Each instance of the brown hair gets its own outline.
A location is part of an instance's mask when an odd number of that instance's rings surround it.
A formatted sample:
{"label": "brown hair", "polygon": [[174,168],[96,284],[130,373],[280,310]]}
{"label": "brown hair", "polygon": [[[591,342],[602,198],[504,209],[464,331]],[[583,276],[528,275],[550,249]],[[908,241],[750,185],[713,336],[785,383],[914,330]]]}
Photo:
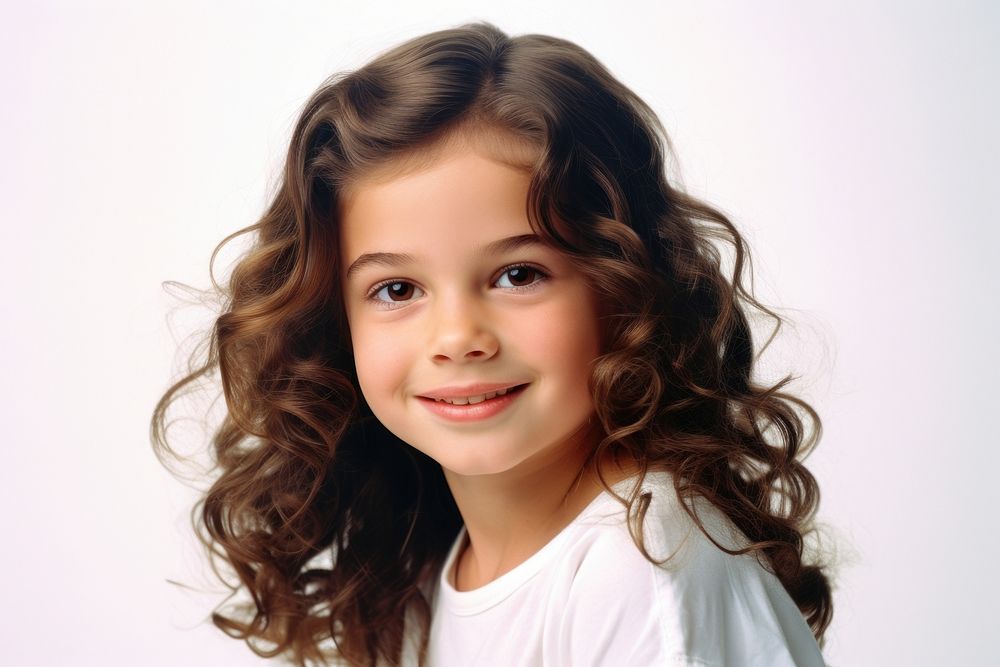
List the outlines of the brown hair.
{"label": "brown hair", "polygon": [[[204,357],[158,401],[152,420],[152,440],[161,459],[167,452],[167,411],[186,389],[218,370],[228,410],[212,441],[218,476],[195,510],[206,546],[232,568],[253,599],[234,616],[213,613],[215,625],[247,642],[262,656],[285,654],[299,664],[324,660],[321,642],[332,638],[341,656],[352,664],[399,663],[407,615],[417,622],[423,661],[431,612],[422,585],[439,570],[462,522],[438,464],[391,435],[373,416],[358,387],[340,289],[337,242],[338,204],[350,183],[433,145],[459,128],[498,129],[537,147],[527,205],[532,228],[574,261],[603,302],[605,348],[593,367],[592,392],[603,437],[590,460],[605,453],[632,458],[642,469],[667,468],[682,499],[701,495],[725,513],[752,543],[746,549],[777,575],[821,642],[832,615],[831,589],[823,565],[804,563],[803,546],[819,502],[818,484],[800,461],[820,437],[820,419],[807,403],[782,390],[790,378],[762,387],[751,379],[755,359],[748,308],[782,319],[755,300],[742,281],[751,268],[745,242],[725,215],[668,184],[664,160],[671,144],[652,110],[584,50],[568,41],[537,34],[511,38],[489,23],[476,23],[420,36],[386,52],[359,70],[333,76],[309,99],[293,132],[281,185],[260,221],[224,239],[212,254],[240,234],[253,234],[253,245],[232,270]],[[636,490],[625,502],[631,517],[641,523],[650,499]],[[716,241],[732,246],[734,266],[728,278]],[[651,561],[632,521],[633,539]]]}

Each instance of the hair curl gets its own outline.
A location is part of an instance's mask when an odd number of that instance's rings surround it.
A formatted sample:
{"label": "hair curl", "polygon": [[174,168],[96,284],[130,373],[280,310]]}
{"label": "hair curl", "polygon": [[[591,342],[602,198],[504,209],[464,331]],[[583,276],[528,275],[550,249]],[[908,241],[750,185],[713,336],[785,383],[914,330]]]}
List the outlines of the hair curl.
{"label": "hair curl", "polygon": [[[260,221],[222,240],[215,252],[242,233],[255,239],[222,288],[223,310],[213,325],[206,354],[158,401],[150,434],[160,459],[172,452],[167,440],[167,410],[193,383],[218,371],[228,410],[212,439],[218,477],[193,511],[206,547],[230,566],[252,598],[239,619],[213,612],[214,623],[264,656],[286,654],[298,664],[324,661],[323,641],[332,638],[340,655],[352,664],[399,663],[408,613],[419,622],[421,663],[425,655],[431,608],[420,586],[439,569],[462,522],[438,464],[394,437],[375,420],[360,394],[340,291],[337,243],[338,202],[351,182],[398,159],[414,155],[462,127],[495,128],[537,147],[527,205],[533,229],[571,258],[602,298],[605,348],[593,367],[592,392],[603,437],[590,460],[605,452],[633,458],[644,474],[654,467],[671,470],[680,497],[703,496],[724,512],[750,540],[749,550],[778,576],[821,643],[832,616],[831,589],[822,564],[805,564],[802,550],[819,502],[818,484],[800,461],[820,437],[820,420],[809,404],[781,390],[790,378],[762,387],[751,379],[755,356],[746,309],[754,307],[782,322],[744,287],[743,274],[750,271],[748,249],[724,214],[667,184],[664,159],[670,141],[653,111],[586,51],[566,40],[535,34],[511,38],[489,23],[477,23],[427,34],[391,49],[357,71],[333,75],[308,101],[294,130],[280,187]],[[637,489],[625,502],[635,542],[650,561],[639,528],[649,502]],[[716,241],[731,245],[734,255],[732,278],[726,277]],[[316,563],[325,553],[333,558],[329,568]],[[692,509],[684,504],[699,527],[709,534]]]}

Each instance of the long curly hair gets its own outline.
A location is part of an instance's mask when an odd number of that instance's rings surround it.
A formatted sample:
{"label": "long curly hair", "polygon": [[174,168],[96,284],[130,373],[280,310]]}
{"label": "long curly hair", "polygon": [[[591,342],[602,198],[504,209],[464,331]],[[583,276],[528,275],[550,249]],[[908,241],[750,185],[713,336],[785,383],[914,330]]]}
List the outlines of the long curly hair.
{"label": "long curly hair", "polygon": [[[750,541],[748,547],[727,553],[752,553],[780,579],[821,644],[833,613],[830,581],[821,562],[805,563],[804,538],[813,531],[819,494],[817,482],[801,461],[820,438],[820,419],[807,403],[783,390],[791,377],[760,386],[752,376],[756,360],[749,317],[751,308],[782,320],[756,300],[744,282],[752,271],[746,244],[726,215],[668,183],[664,161],[673,149],[654,112],[588,52],[566,40],[535,34],[512,37],[482,21],[425,35],[388,50],[360,69],[331,76],[308,101],[294,129],[280,185],[261,220],[224,239],[213,252],[245,233],[253,240],[219,290],[223,307],[187,375],[167,390],[152,414],[151,437],[160,460],[175,452],[168,443],[168,411],[186,391],[218,373],[228,410],[211,439],[217,477],[193,510],[198,534],[213,557],[228,565],[252,600],[213,617],[214,623],[264,657],[283,654],[298,664],[326,662],[325,640],[333,640],[338,658],[354,665],[399,664],[406,632],[418,631],[421,663],[425,658],[431,610],[424,585],[440,569],[462,521],[438,464],[393,436],[374,418],[359,390],[338,277],[338,205],[347,186],[368,173],[425,150],[461,126],[497,130],[537,148],[526,206],[533,229],[572,260],[601,299],[604,349],[592,368],[591,389],[602,438],[587,462],[626,456],[638,464],[642,477],[654,467],[670,470],[680,498],[704,497],[726,514]],[[650,499],[636,488],[625,504],[634,541],[647,558],[640,527]],[[730,247],[733,267],[727,272],[720,244]],[[698,526],[713,539],[688,503],[682,503]]]}

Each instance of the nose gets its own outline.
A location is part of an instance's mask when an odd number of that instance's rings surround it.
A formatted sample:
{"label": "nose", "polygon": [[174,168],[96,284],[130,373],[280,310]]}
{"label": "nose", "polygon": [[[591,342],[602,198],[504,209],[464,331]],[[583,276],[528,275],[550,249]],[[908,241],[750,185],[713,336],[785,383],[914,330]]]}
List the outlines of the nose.
{"label": "nose", "polygon": [[490,325],[489,315],[475,299],[454,295],[438,303],[433,314],[432,335],[429,348],[433,362],[439,363],[449,361],[457,363],[463,363],[488,360],[496,355],[499,350],[499,342]]}

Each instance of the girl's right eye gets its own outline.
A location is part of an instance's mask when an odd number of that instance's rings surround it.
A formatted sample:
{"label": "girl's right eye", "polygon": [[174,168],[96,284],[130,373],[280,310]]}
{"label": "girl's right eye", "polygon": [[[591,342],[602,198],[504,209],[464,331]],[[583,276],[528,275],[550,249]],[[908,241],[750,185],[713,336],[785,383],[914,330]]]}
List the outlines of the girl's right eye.
{"label": "girl's right eye", "polygon": [[404,305],[410,300],[423,294],[422,290],[411,283],[398,280],[391,280],[375,286],[369,294],[368,299],[375,302],[380,307],[392,309]]}

